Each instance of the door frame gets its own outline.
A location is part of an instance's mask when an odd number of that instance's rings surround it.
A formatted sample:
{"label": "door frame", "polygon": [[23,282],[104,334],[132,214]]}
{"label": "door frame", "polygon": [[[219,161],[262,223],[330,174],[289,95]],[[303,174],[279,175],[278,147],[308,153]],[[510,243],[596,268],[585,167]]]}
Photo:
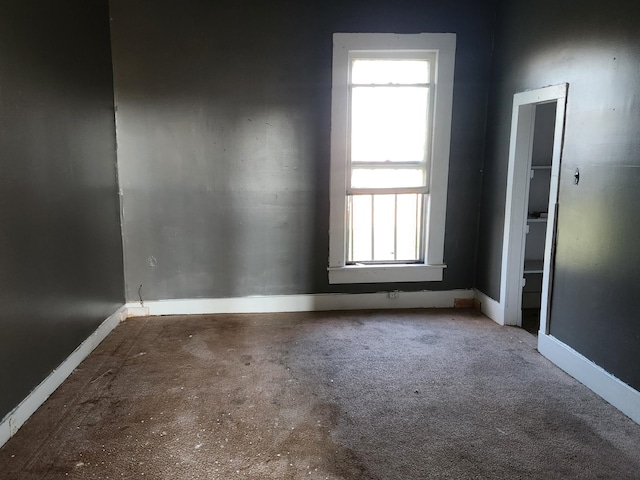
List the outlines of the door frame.
{"label": "door frame", "polygon": [[544,256],[540,324],[540,334],[548,335],[549,327],[550,296],[553,270],[552,266],[555,247],[559,177],[560,166],[564,139],[565,115],[568,90],[567,83],[514,94],[513,102],[505,210],[500,295],[504,325],[522,325],[522,295],[530,173],[532,161],[533,138],[535,127],[535,107],[540,104],[557,102],[556,111],[548,213]]}

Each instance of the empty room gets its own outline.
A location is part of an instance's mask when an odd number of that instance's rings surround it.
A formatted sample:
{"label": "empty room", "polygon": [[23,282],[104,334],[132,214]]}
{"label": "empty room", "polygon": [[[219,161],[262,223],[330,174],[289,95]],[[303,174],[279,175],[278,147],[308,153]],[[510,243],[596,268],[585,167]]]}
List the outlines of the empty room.
{"label": "empty room", "polygon": [[640,4],[631,0],[368,0],[321,1],[193,0],[0,0],[0,479],[12,480],[73,478],[402,480],[436,478],[640,478],[640,248]]}

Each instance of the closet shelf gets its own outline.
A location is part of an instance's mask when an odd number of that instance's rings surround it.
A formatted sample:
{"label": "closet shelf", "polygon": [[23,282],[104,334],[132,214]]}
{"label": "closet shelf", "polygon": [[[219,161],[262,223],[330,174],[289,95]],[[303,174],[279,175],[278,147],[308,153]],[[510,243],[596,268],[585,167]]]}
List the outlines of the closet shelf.
{"label": "closet shelf", "polygon": [[543,260],[525,260],[524,265],[524,274],[543,274],[543,265],[544,264]]}

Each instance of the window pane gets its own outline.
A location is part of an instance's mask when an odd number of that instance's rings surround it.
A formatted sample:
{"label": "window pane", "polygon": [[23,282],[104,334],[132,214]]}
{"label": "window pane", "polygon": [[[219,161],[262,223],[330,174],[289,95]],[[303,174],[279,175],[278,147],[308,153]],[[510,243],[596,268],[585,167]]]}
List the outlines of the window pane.
{"label": "window pane", "polygon": [[348,263],[381,261],[415,262],[421,259],[419,238],[422,213],[423,194],[385,194],[381,195],[359,195],[349,196]]}
{"label": "window pane", "polygon": [[359,195],[357,196],[349,196],[349,207],[350,216],[349,221],[348,242],[349,246],[348,253],[348,262],[357,261],[361,262],[373,260],[372,241],[372,195]]}
{"label": "window pane", "polygon": [[358,59],[353,61],[351,76],[351,82],[354,84],[406,84],[429,83],[429,60],[391,60],[369,59]]}
{"label": "window pane", "polygon": [[398,233],[396,241],[397,258],[400,260],[416,260],[420,259],[420,227],[422,215],[422,195],[416,194],[405,194],[397,196],[397,229]]}
{"label": "window pane", "polygon": [[384,168],[374,169],[354,168],[352,171],[351,184],[352,188],[390,188],[413,187],[420,187],[425,185],[425,179],[424,170],[420,169],[390,169]]}
{"label": "window pane", "polygon": [[428,102],[428,87],[356,87],[352,89],[351,162],[420,161],[425,160]]}
{"label": "window pane", "polygon": [[379,261],[391,261],[395,260],[394,248],[395,226],[395,199],[396,195],[374,195],[374,212],[373,216],[374,226],[374,260]]}

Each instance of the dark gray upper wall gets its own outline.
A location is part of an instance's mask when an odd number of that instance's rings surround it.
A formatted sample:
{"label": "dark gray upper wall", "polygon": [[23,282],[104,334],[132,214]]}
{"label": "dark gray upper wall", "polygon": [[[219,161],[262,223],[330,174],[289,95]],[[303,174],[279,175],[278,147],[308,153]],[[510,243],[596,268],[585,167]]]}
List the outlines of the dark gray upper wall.
{"label": "dark gray upper wall", "polygon": [[493,1],[460,0],[456,1],[246,1],[188,2],[111,0],[112,36],[116,90],[119,170],[124,198],[124,234],[127,299],[137,300],[139,284],[145,299],[185,298],[382,290],[384,285],[329,286],[327,279],[330,110],[332,32],[456,32],[458,41],[445,258],[448,265],[444,282],[392,286],[406,290],[472,288],[490,55],[493,23]]}
{"label": "dark gray upper wall", "polygon": [[112,77],[110,58],[108,7],[105,1],[75,0],[60,2],[27,0],[18,2],[6,1],[0,3],[0,205],[0,352],[0,420],[8,413],[116,309],[124,300],[123,274],[116,172]]}
{"label": "dark gray upper wall", "polygon": [[[565,82],[569,83],[565,141],[560,180],[557,245],[550,325],[553,335],[635,388],[640,390],[640,325],[637,309],[640,250],[637,246],[640,235],[640,99],[640,5],[637,1],[545,0],[540,1],[511,0],[501,2],[496,33],[495,67],[488,125],[487,155],[485,168],[479,244],[477,287],[494,298],[499,297],[500,263],[512,97],[517,92]],[[578,166],[581,173],[580,185],[573,185],[573,173]]]}

